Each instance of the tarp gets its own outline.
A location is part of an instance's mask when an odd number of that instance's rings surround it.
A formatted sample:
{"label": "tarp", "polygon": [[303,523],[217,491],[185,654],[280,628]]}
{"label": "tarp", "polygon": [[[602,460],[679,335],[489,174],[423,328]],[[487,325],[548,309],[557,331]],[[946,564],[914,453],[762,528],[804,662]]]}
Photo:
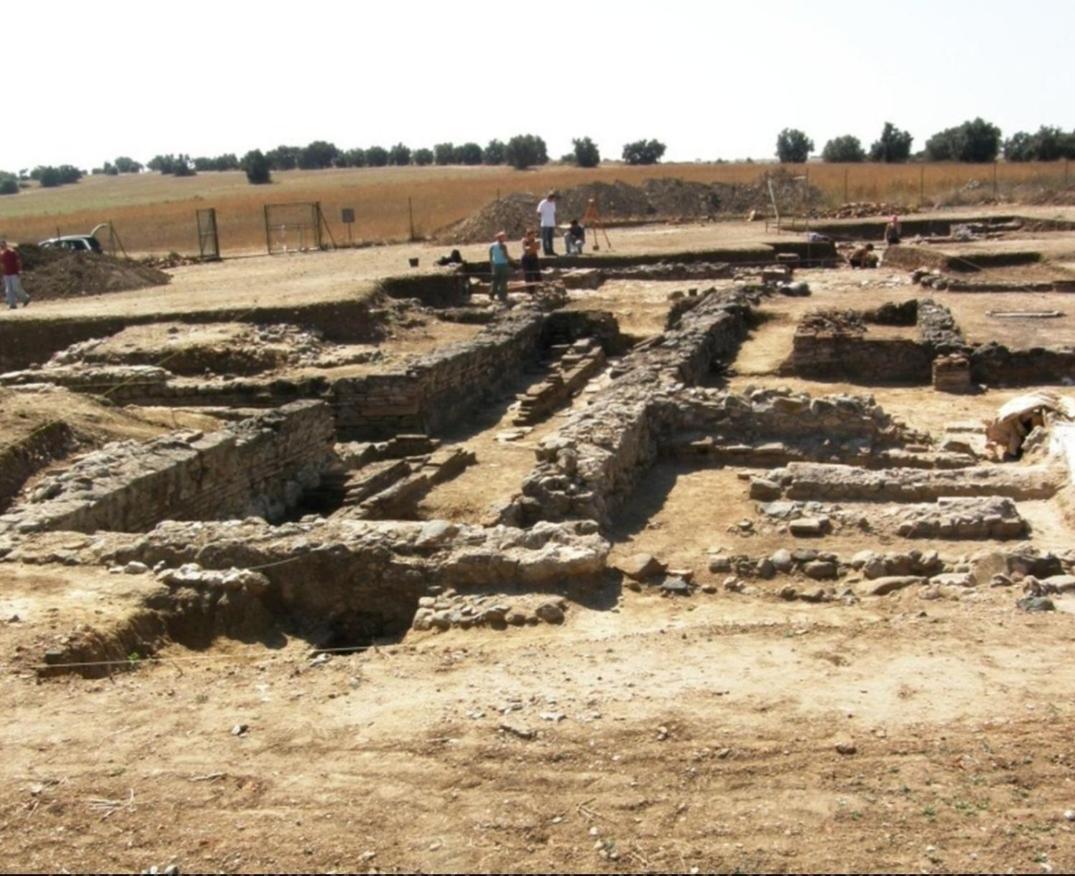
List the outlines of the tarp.
{"label": "tarp", "polygon": [[1049,391],[1038,391],[1015,397],[1002,405],[993,421],[987,424],[986,433],[987,444],[997,445],[1012,457],[1018,455],[1027,434],[1037,425],[1045,425],[1053,419],[1075,420],[1075,400]]}

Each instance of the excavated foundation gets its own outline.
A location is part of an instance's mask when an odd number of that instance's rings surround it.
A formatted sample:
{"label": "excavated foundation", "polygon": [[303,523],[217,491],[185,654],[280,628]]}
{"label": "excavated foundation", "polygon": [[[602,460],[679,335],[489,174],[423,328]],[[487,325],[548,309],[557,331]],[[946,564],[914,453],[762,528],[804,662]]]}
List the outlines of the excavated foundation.
{"label": "excavated foundation", "polygon": [[[417,633],[473,628],[506,629],[567,622],[578,607],[609,607],[623,598],[622,586],[656,585],[664,594],[685,596],[720,579],[731,594],[772,581],[771,597],[821,602],[857,597],[837,581],[866,580],[865,596],[881,596],[912,585],[970,586],[986,573],[958,553],[960,544],[985,544],[1005,558],[992,566],[1062,585],[1068,565],[1035,544],[1041,505],[1070,492],[1071,475],[1063,451],[1040,448],[1022,464],[994,464],[974,442],[935,439],[928,430],[891,415],[874,397],[776,386],[730,387],[743,341],[769,331],[773,312],[809,292],[788,267],[767,268],[752,282],[732,282],[729,269],[696,262],[681,268],[684,277],[721,277],[720,286],[669,293],[665,329],[630,346],[613,312],[570,306],[563,288],[547,288],[505,310],[474,306],[457,285],[384,284],[387,300],[411,300],[466,337],[431,350],[338,344],[332,333],[291,325],[214,327],[224,345],[179,344],[173,363],[147,360],[138,332],[124,330],[111,339],[87,336],[38,367],[0,375],[0,384],[27,394],[44,383],[125,404],[201,411],[219,417],[216,430],[177,430],[152,440],[113,443],[73,459],[70,432],[53,424],[12,449],[0,471],[0,563],[44,575],[61,568],[125,590],[123,617],[85,630],[42,654],[41,674],[75,671],[94,676],[129,654],[148,656],[169,642],[203,650],[222,637],[267,644],[298,636],[315,649],[356,648]],[[1047,383],[1075,373],[1070,351],[968,344],[948,307],[932,298],[906,298],[857,310],[820,308],[801,317],[782,372],[796,378],[971,393],[976,382]],[[698,534],[711,543],[700,569],[622,555],[620,544],[646,543],[644,517],[675,501],[677,488],[722,477],[719,503],[696,509]],[[452,518],[459,482],[489,499],[486,513]],[[853,549],[865,534],[918,547],[874,553]],[[606,265],[606,286],[621,272],[647,271],[654,283],[677,268]],[[255,349],[227,349],[235,338],[255,339]],[[805,591],[789,582],[821,582]],[[356,326],[334,336],[364,335]]]}

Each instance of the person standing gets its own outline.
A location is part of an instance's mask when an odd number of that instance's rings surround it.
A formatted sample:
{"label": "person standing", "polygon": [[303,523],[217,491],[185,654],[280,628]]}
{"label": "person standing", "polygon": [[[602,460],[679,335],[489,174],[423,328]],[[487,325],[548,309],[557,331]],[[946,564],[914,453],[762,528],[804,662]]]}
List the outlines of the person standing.
{"label": "person standing", "polygon": [[528,229],[521,242],[522,250],[522,257],[521,262],[524,274],[524,279],[527,284],[541,283],[541,272],[539,256],[539,244],[534,229]]}
{"label": "person standing", "polygon": [[492,274],[491,298],[495,298],[505,303],[507,302],[508,286],[512,265],[506,243],[507,233],[502,231],[497,233],[494,243],[489,248],[490,263]]}
{"label": "person standing", "polygon": [[544,255],[549,256],[556,256],[553,246],[556,227],[556,221],[557,191],[550,191],[537,207],[537,211],[540,217],[540,226]]}
{"label": "person standing", "polygon": [[885,242],[889,245],[896,245],[900,244],[902,236],[902,227],[898,216],[894,215],[885,227],[884,236]]}
{"label": "person standing", "polygon": [[20,300],[25,308],[30,302],[30,297],[22,287],[20,275],[22,267],[20,256],[16,250],[9,247],[6,240],[0,240],[0,270],[2,268],[5,297],[9,308],[13,310],[17,308],[17,304]]}

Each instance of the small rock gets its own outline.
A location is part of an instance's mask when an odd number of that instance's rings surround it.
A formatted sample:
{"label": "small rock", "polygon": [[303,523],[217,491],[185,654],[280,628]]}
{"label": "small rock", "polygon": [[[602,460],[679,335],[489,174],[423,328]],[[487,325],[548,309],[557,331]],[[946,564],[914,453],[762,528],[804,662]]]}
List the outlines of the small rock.
{"label": "small rock", "polygon": [[807,576],[816,580],[827,580],[836,578],[838,569],[836,564],[830,561],[815,560],[806,564],[803,570]]}
{"label": "small rock", "polygon": [[870,593],[875,596],[884,596],[913,585],[925,583],[925,579],[921,577],[911,576],[890,576],[874,579]]}
{"label": "small rock", "polygon": [[710,572],[715,573],[719,573],[726,572],[731,570],[731,558],[724,556],[718,555],[710,558],[708,566]]}
{"label": "small rock", "polygon": [[499,729],[504,732],[515,736],[524,740],[532,740],[536,738],[536,732],[531,729],[525,727],[513,725],[506,722],[499,723]]}
{"label": "small rock", "polygon": [[1052,600],[1046,597],[1027,596],[1017,601],[1017,606],[1024,611],[1033,613],[1040,612],[1051,612],[1057,610]]}
{"label": "small rock", "polygon": [[1046,578],[1041,582],[1046,591],[1052,593],[1066,593],[1075,592],[1075,576],[1069,575],[1055,575]]}
{"label": "small rock", "polygon": [[236,723],[231,729],[231,734],[234,736],[241,736],[246,735],[249,729],[248,725],[244,723]]}
{"label": "small rock", "polygon": [[674,595],[689,595],[691,591],[690,585],[686,580],[676,577],[668,577],[663,580],[660,587],[663,592]]}
{"label": "small rock", "polygon": [[546,602],[538,606],[535,611],[535,615],[541,620],[547,623],[554,624],[560,624],[564,622],[565,616],[563,609],[558,604],[551,602]]}
{"label": "small rock", "polygon": [[739,579],[733,576],[725,579],[723,583],[724,589],[730,592],[741,592],[744,588],[743,582]]}
{"label": "small rock", "polygon": [[836,743],[835,749],[839,754],[847,756],[853,755],[857,753],[857,746],[853,740],[842,740]]}
{"label": "small rock", "polygon": [[797,520],[794,520],[789,523],[789,532],[796,537],[819,537],[825,534],[829,531],[831,525],[827,517],[804,517]]}
{"label": "small rock", "polygon": [[666,568],[665,564],[650,554],[640,553],[631,556],[619,563],[618,568],[627,577],[637,581],[642,581],[660,574],[664,572]]}
{"label": "small rock", "polygon": [[786,549],[779,549],[769,557],[769,561],[775,569],[783,573],[789,572],[793,569],[794,561],[790,551]]}
{"label": "small rock", "polygon": [[797,599],[799,594],[795,587],[789,585],[782,588],[779,592],[780,598],[789,601],[793,601]]}
{"label": "small rock", "polygon": [[1071,822],[1075,822],[1075,810],[1069,809],[1064,811],[1063,816],[1067,821]]}
{"label": "small rock", "polygon": [[149,567],[144,563],[137,561],[130,561],[123,567],[123,571],[127,574],[144,574],[149,572]]}

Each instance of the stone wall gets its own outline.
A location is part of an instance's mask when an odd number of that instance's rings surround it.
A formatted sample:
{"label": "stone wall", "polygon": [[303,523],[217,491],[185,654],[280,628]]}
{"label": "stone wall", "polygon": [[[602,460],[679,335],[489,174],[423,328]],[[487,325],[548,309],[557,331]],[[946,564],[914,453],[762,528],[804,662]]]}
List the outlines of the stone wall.
{"label": "stone wall", "polygon": [[491,394],[520,375],[525,367],[536,360],[540,352],[545,315],[537,309],[521,309],[492,323],[472,339],[445,347],[411,361],[404,372],[376,374],[336,381],[332,386],[331,398],[336,417],[337,432],[341,440],[365,440],[416,431],[435,434],[458,422]]}
{"label": "stone wall", "polygon": [[256,516],[278,521],[299,499],[304,489],[314,487],[332,459],[334,435],[330,408],[317,401],[300,401],[249,419],[212,433],[181,431],[146,442],[116,442],[80,458],[70,468],[41,482],[0,520],[0,528],[17,531],[66,530],[89,532],[100,530],[135,532],[149,529],[163,519],[193,520]]}
{"label": "stone wall", "polygon": [[435,586],[463,592],[564,592],[565,588],[599,582],[610,546],[591,525],[539,523],[527,529],[459,525],[444,521],[408,522],[334,519],[272,525],[259,521],[186,522],[166,521],[147,534],[101,533],[92,537],[71,535],[56,554],[56,540],[28,534],[18,539],[14,549],[0,549],[0,562],[52,563],[110,565],[137,561],[153,566],[159,562],[173,568],[194,562],[209,570],[258,569],[270,584],[260,598],[282,619],[289,619],[299,633],[321,641],[334,635],[352,642],[401,633],[411,626],[420,598]]}
{"label": "stone wall", "polygon": [[769,501],[781,496],[795,500],[895,502],[931,502],[944,497],[994,496],[1025,500],[1051,498],[1059,489],[1065,476],[1059,463],[1027,466],[985,466],[945,470],[928,470],[907,468],[872,470],[850,465],[805,462],[790,464],[785,468],[767,472],[764,478],[753,478],[750,497]]}
{"label": "stone wall", "polygon": [[607,525],[615,508],[629,496],[657,455],[660,436],[671,428],[676,416],[675,394],[686,385],[695,385],[721,365],[732,360],[749,327],[752,303],[761,295],[740,290],[711,295],[682,317],[679,326],[638,346],[613,367],[613,384],[595,395],[588,407],[573,414],[559,431],[542,442],[536,452],[536,466],[524,482],[522,493],[500,512],[504,523],[527,525],[537,520],[590,519]]}
{"label": "stone wall", "polygon": [[377,297],[367,289],[356,291],[354,299],[272,307],[262,306],[241,309],[227,308],[177,313],[148,312],[122,316],[34,317],[32,307],[28,318],[0,321],[0,373],[24,368],[47,361],[53,354],[74,344],[96,338],[109,337],[132,325],[172,321],[190,323],[246,322],[267,325],[287,323],[318,331],[325,340],[339,342],[362,342],[378,339],[383,331],[382,315],[377,312]]}
{"label": "stone wall", "polygon": [[1070,385],[1075,379],[1075,348],[1065,347],[1012,350],[997,343],[989,343],[973,349],[970,354],[972,381],[993,386],[1014,386],[1056,384]]}
{"label": "stone wall", "polygon": [[4,509],[31,476],[54,459],[62,457],[76,445],[77,440],[70,426],[65,422],[58,420],[44,425],[23,438],[6,445],[0,451],[0,510]]}
{"label": "stone wall", "polygon": [[[412,359],[391,370],[332,380],[318,376],[298,378],[220,377],[206,379],[180,378],[160,367],[147,365],[100,366],[64,365],[4,374],[0,381],[10,386],[51,382],[76,391],[107,395],[115,403],[193,406],[274,407],[300,399],[322,399],[332,405],[339,441],[370,440],[407,432],[437,433],[453,425],[537,360],[548,335],[545,322],[551,317],[538,306],[522,306],[495,319],[469,340],[452,344]],[[611,344],[621,341],[613,319],[602,320],[599,315],[557,320],[561,327],[595,326]]]}
{"label": "stone wall", "polygon": [[[931,384],[933,359],[940,353],[964,349],[964,340],[949,309],[931,299],[918,299],[896,304],[888,304],[869,311],[815,311],[804,316],[795,333],[791,356],[783,367],[787,372],[816,379],[839,379],[871,384]],[[917,338],[874,338],[869,335],[868,323],[887,325],[917,325]]]}

